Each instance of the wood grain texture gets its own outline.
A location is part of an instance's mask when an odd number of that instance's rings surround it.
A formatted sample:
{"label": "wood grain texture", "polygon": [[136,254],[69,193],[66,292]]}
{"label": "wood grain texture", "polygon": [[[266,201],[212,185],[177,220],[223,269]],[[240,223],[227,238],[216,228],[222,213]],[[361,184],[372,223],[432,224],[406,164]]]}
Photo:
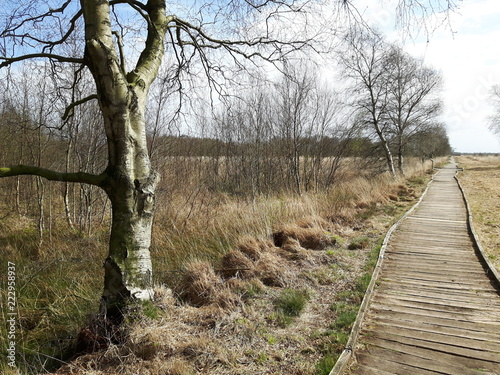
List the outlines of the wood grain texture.
{"label": "wood grain texture", "polygon": [[467,225],[468,216],[463,197],[455,179],[456,165],[451,163],[435,175],[434,180],[419,207],[401,223],[393,234],[386,249],[382,268],[361,327],[356,345],[352,352],[351,361],[343,374],[375,375],[380,374],[454,374],[495,374],[500,375],[500,290],[497,280],[490,278],[478,256]]}

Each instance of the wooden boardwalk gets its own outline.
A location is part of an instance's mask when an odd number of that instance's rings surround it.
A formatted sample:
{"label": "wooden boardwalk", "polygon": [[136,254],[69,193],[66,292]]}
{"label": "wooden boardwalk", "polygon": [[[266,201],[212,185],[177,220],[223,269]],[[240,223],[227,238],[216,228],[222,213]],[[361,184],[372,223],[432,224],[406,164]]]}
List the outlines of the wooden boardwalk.
{"label": "wooden boardwalk", "polygon": [[454,178],[456,170],[454,163],[436,173],[427,193],[416,210],[406,217],[394,232],[387,246],[379,275],[369,302],[350,361],[343,370],[343,374],[403,375],[450,374],[495,374],[500,375],[500,291],[497,283],[488,277],[474,250],[474,243],[468,232],[466,207],[460,190]]}

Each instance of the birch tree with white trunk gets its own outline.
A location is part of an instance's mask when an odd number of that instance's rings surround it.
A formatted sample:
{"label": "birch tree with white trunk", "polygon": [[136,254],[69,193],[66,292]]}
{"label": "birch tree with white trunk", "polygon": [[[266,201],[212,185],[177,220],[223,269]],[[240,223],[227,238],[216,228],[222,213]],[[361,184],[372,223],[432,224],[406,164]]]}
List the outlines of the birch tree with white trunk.
{"label": "birch tree with white trunk", "polygon": [[353,28],[345,37],[343,41],[343,47],[338,53],[341,66],[345,77],[349,79],[349,89],[352,93],[350,100],[356,114],[363,127],[372,131],[380,144],[385,158],[387,169],[392,176],[396,176],[393,153],[389,144],[387,115],[388,94],[386,76],[385,63],[387,44],[381,35],[371,30],[359,28]]}
{"label": "birch tree with white trunk", "polygon": [[[205,73],[211,88],[221,89],[213,75],[227,75],[223,68],[228,60],[240,70],[243,66],[242,61],[255,60],[278,61],[283,55],[308,45],[310,41],[307,37],[299,41],[298,32],[288,32],[292,39],[281,39],[270,25],[283,13],[300,13],[300,7],[292,1],[234,2],[205,4],[198,13],[186,20],[168,12],[166,0],[57,0],[49,1],[31,0],[27,2],[13,2],[3,10],[3,29],[0,34],[4,42],[0,48],[0,68],[15,72],[15,64],[28,60],[48,60],[55,68],[71,64],[76,71],[74,85],[78,84],[82,74],[90,72],[95,84],[95,93],[71,103],[62,116],[67,119],[76,107],[91,100],[97,100],[107,141],[107,167],[99,174],[50,170],[40,166],[17,165],[0,167],[0,177],[31,175],[51,180],[90,184],[102,188],[109,198],[112,208],[112,222],[109,243],[109,253],[104,263],[105,275],[101,309],[111,319],[120,320],[122,309],[132,299],[146,300],[152,297],[152,265],[150,251],[152,225],[155,209],[155,192],[160,176],[152,167],[146,141],[146,112],[149,88],[157,76],[167,47],[173,62],[170,68],[174,73],[175,89],[182,93],[183,75],[196,67]],[[262,19],[261,35],[247,36],[235,31],[246,15],[255,22]],[[212,35],[214,23],[224,16],[228,17],[220,39]],[[80,43],[80,55],[65,53],[67,43]],[[210,53],[225,52],[227,57],[224,61],[210,60]],[[203,9],[210,11],[210,20],[204,21]],[[134,24],[125,24],[135,14]],[[252,18],[253,13],[269,16]],[[131,45],[123,44],[127,37]],[[131,69],[126,67],[132,60]]]}

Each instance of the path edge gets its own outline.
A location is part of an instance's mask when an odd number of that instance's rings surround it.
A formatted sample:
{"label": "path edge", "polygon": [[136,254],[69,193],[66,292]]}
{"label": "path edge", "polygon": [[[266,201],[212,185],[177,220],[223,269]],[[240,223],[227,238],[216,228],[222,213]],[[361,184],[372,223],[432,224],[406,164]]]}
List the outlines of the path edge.
{"label": "path edge", "polygon": [[382,267],[386,249],[393,233],[399,226],[420,204],[427,193],[436,173],[434,173],[425,190],[417,202],[401,217],[394,223],[386,234],[382,245],[376,265],[372,274],[371,280],[368,286],[361,304],[348,340],[344,349],[333,368],[328,375],[340,375],[345,369],[351,358],[358,339],[359,333],[371,300],[376,283]]}
{"label": "path edge", "polygon": [[496,282],[497,287],[500,287],[500,274],[494,265],[490,260],[479,240],[477,233],[474,228],[472,212],[465,191],[458,177],[458,173],[462,170],[458,169],[454,177],[457,183],[460,190],[466,207],[467,215],[467,225],[468,231],[473,241],[474,246],[476,253],[484,267],[487,275]]}

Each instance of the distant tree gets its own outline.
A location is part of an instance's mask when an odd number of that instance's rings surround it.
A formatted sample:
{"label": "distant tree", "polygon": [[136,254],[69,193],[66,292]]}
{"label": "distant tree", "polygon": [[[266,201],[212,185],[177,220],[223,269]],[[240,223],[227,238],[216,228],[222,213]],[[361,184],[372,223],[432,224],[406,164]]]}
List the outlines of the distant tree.
{"label": "distant tree", "polygon": [[424,66],[422,61],[415,58],[406,53],[398,45],[391,45],[387,51],[384,64],[386,72],[384,81],[387,88],[387,104],[385,108],[386,117],[390,123],[389,133],[393,136],[398,161],[397,167],[400,174],[404,176],[404,158],[406,145],[416,133],[423,132],[434,125],[442,107],[439,94],[442,86],[442,78],[436,70]]}
{"label": "distant tree", "polygon": [[491,88],[491,101],[494,107],[494,113],[489,119],[489,126],[492,131],[500,137],[500,85],[496,85]]}
{"label": "distant tree", "polygon": [[371,129],[379,141],[382,148],[388,170],[392,175],[396,176],[393,154],[389,143],[388,132],[389,122],[387,116],[388,95],[386,61],[387,44],[381,35],[371,30],[360,28],[352,28],[343,40],[343,45],[338,54],[340,63],[343,68],[343,76],[349,80],[349,89],[352,93],[349,98],[355,111],[356,117],[356,122],[366,129]]}
{"label": "distant tree", "polygon": [[417,132],[407,143],[407,154],[411,156],[419,157],[423,160],[439,156],[443,156],[450,155],[453,151],[450,145],[445,125],[440,123],[434,123]]}

